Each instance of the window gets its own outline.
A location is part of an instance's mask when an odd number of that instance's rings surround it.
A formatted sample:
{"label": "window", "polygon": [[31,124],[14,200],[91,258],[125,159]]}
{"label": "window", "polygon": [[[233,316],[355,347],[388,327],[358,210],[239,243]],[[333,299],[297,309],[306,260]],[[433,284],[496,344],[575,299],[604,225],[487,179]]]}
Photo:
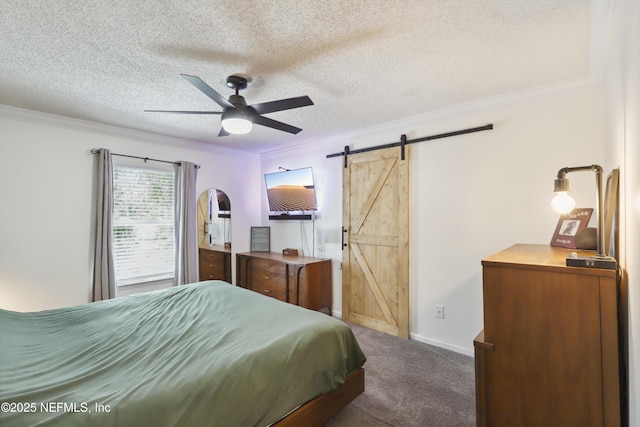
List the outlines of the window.
{"label": "window", "polygon": [[173,278],[175,269],[174,234],[174,171],[143,168],[119,165],[113,165],[113,182],[114,202],[113,223],[114,255],[116,282],[118,286]]}

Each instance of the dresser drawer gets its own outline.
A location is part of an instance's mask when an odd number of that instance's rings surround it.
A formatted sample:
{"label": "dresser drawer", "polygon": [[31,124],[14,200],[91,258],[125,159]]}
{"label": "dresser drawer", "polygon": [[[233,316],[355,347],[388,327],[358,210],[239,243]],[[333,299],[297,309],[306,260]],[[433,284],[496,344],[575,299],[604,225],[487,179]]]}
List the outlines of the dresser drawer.
{"label": "dresser drawer", "polygon": [[271,272],[279,274],[286,274],[286,264],[282,262],[266,259],[255,258],[251,260],[251,266],[252,270],[262,270],[265,272]]}
{"label": "dresser drawer", "polygon": [[201,263],[205,262],[203,263],[214,261],[218,261],[223,262],[224,260],[224,255],[226,254],[216,251],[200,249],[199,254],[199,259]]}
{"label": "dresser drawer", "polygon": [[262,294],[273,297],[282,301],[286,301],[286,275],[275,273],[262,270],[251,270],[251,289]]}
{"label": "dresser drawer", "polygon": [[231,259],[230,254],[217,250],[201,248],[199,250],[199,280],[224,280],[230,282],[231,280]]}
{"label": "dresser drawer", "polygon": [[200,280],[225,280],[225,266],[224,261],[206,261],[201,260],[200,269]]}

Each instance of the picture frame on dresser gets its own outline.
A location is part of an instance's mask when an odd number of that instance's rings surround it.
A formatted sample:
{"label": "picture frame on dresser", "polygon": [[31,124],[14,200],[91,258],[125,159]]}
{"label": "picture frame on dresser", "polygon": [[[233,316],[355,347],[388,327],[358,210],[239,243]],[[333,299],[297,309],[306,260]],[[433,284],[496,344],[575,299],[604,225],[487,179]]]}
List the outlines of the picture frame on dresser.
{"label": "picture frame on dresser", "polygon": [[560,215],[560,217],[551,240],[550,245],[552,246],[576,249],[576,234],[587,227],[593,212],[593,208],[577,208],[568,213]]}
{"label": "picture frame on dresser", "polygon": [[253,252],[270,252],[270,226],[252,226],[250,232],[250,250]]}

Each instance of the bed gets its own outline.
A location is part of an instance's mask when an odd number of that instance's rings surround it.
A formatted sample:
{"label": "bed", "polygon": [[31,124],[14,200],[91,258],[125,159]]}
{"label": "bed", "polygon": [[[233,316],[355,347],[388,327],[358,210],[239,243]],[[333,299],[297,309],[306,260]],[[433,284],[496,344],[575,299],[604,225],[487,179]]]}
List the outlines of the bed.
{"label": "bed", "polygon": [[221,281],[208,281],[169,289],[66,308],[24,314],[0,309],[0,425],[129,426],[147,425],[162,426],[303,426],[320,425],[364,390],[364,356],[350,328],[338,319],[266,297]]}

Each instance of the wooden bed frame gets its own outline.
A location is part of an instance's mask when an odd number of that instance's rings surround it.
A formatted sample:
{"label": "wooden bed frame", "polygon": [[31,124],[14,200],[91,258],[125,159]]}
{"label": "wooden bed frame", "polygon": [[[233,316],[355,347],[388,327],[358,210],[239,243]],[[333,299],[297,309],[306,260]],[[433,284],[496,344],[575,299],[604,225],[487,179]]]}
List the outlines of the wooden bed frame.
{"label": "wooden bed frame", "polygon": [[276,427],[320,427],[359,395],[364,392],[364,368],[360,368],[348,374],[343,384],[337,389],[321,395],[311,400],[290,413],[282,419],[272,425]]}

